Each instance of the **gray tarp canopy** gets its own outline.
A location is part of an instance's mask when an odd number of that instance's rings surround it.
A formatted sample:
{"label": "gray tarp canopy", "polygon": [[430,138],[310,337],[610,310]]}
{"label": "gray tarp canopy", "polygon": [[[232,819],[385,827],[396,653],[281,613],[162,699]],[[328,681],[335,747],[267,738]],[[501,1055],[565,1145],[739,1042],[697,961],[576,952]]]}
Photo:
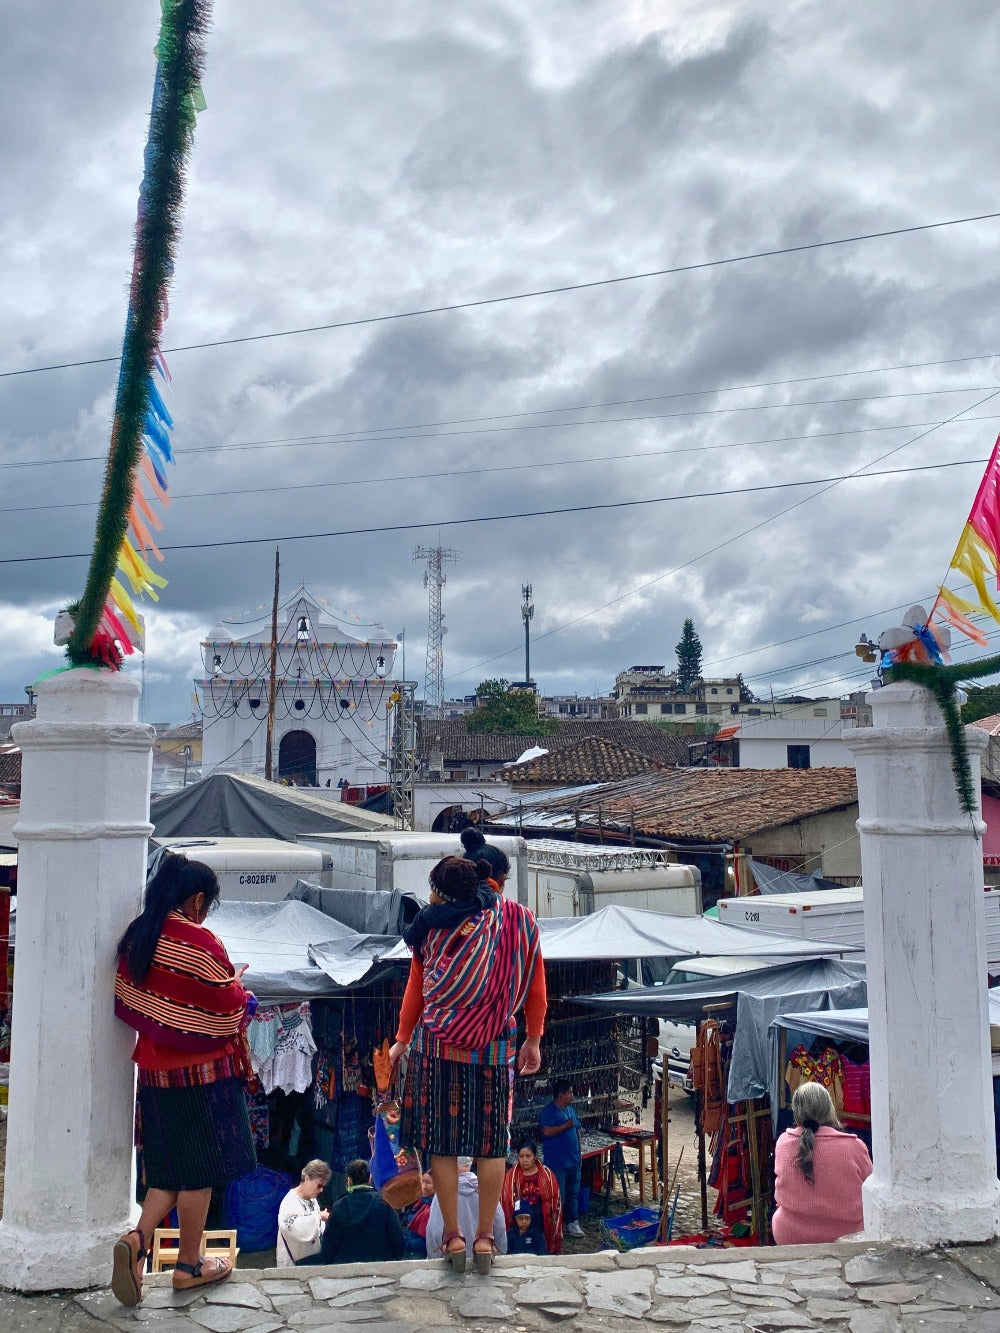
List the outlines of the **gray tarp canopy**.
{"label": "gray tarp canopy", "polygon": [[398,966],[385,967],[380,961],[396,942],[396,938],[361,934],[301,902],[288,900],[280,903],[222,902],[207,923],[222,941],[235,967],[249,964],[245,985],[265,1002],[288,1001],[336,994],[359,983],[373,981],[390,971],[398,971]]}
{"label": "gray tarp canopy", "polygon": [[[579,962],[652,958],[680,959],[701,956],[723,956],[786,959],[798,959],[861,952],[853,946],[789,938],[722,924],[704,917],[675,916],[649,910],[611,905],[585,917],[538,919],[543,958],[550,962]],[[404,958],[409,954],[402,942],[390,956]]]}
{"label": "gray tarp canopy", "polygon": [[648,910],[611,905],[585,917],[544,919],[539,920],[543,956],[550,961],[581,961],[601,959],[684,958],[703,956],[775,957],[779,959],[806,958],[856,952],[853,948],[832,943],[789,938],[727,925],[701,916],[674,916]]}
{"label": "gray tarp canopy", "polygon": [[377,890],[330,888],[300,878],[291,895],[355,930],[362,932],[398,937],[416,914],[429,900],[430,887],[423,890]]}
{"label": "gray tarp canopy", "polygon": [[329,800],[301,788],[286,787],[246,774],[214,774],[201,781],[152,801],[149,810],[155,838],[198,836],[270,837],[294,842],[302,834],[394,830],[393,819],[345,803]]}
{"label": "gray tarp canopy", "polygon": [[704,1017],[704,1005],[735,1001],[736,1020],[727,1092],[729,1102],[761,1097],[771,1091],[773,1062],[769,1040],[769,1027],[775,1018],[789,1010],[799,1011],[854,1007],[866,1001],[865,965],[815,957],[763,970],[680,985],[639,988],[602,996],[575,997],[587,1006],[616,1012],[693,1023]]}

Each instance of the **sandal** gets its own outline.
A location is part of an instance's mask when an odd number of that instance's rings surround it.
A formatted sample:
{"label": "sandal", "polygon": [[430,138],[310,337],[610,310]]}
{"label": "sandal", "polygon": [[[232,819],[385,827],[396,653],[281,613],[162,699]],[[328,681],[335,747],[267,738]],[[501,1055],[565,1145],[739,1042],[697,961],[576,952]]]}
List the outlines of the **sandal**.
{"label": "sandal", "polygon": [[[484,1276],[489,1274],[493,1259],[497,1251],[496,1243],[493,1234],[484,1233],[476,1236],[473,1245],[473,1257],[476,1269],[479,1274]],[[484,1241],[489,1243],[489,1250],[477,1251],[474,1246]]]}
{"label": "sandal", "polygon": [[[450,1264],[455,1273],[464,1273],[466,1269],[467,1257],[466,1239],[459,1231],[454,1231],[444,1235],[441,1245],[441,1252]],[[456,1240],[461,1241],[461,1248],[452,1250],[450,1246]]]}
{"label": "sandal", "polygon": [[[231,1275],[233,1267],[229,1259],[216,1256],[203,1256],[195,1266],[177,1262],[174,1266],[172,1285],[174,1291],[184,1291],[221,1282]],[[207,1262],[213,1263],[214,1268],[206,1272],[204,1267]]]}
{"label": "sandal", "polygon": [[141,1230],[136,1228],[121,1236],[113,1248],[113,1268],[111,1282],[111,1289],[118,1302],[127,1307],[135,1307],[141,1302],[142,1293],[143,1262],[147,1254],[145,1238]]}

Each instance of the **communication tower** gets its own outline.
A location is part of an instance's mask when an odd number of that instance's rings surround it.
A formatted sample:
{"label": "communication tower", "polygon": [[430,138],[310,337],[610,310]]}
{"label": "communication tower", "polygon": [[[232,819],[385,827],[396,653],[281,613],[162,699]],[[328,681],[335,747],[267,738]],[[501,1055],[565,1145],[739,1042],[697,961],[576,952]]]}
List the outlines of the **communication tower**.
{"label": "communication tower", "polygon": [[418,546],[413,553],[413,561],[426,561],[424,585],[428,590],[428,623],[424,693],[424,712],[426,717],[441,717],[443,702],[443,636],[446,632],[442,607],[442,589],[447,580],[444,571],[445,564],[457,561],[459,553],[451,548]]}

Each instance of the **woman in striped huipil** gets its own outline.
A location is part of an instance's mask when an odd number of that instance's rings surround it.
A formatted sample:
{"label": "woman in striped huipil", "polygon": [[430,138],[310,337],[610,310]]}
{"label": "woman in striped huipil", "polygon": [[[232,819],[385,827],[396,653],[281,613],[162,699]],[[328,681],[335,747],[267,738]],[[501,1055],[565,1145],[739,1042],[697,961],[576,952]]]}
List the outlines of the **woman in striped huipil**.
{"label": "woman in striped huipil", "polygon": [[[515,1064],[521,1074],[537,1074],[541,1063],[539,1046],[546,1008],[545,982],[537,926],[531,911],[502,897],[488,881],[489,864],[447,856],[432,870],[430,901],[403,935],[413,954],[392,1057],[394,1067],[409,1053],[402,1103],[401,1142],[430,1153],[432,1174],[444,1221],[442,1252],[458,1273],[466,1267],[467,1240],[458,1229],[458,1156],[475,1158],[479,1187],[479,1218],[472,1250],[478,1272],[488,1273],[494,1251],[493,1220],[499,1200],[510,1142]],[[523,1006],[527,1036],[516,1051],[516,1015]]]}
{"label": "woman in striped huipil", "polygon": [[245,1094],[249,1065],[244,1030],[257,1003],[240,982],[246,967],[235,970],[221,941],[202,924],[219,897],[218,879],[208,865],[165,851],[152,860],[143,910],[119,940],[114,1012],[138,1034],[133,1059],[138,1067],[136,1141],[141,1157],[140,1183],[146,1190],[138,1225],[119,1239],[113,1251],[112,1291],[121,1303],[133,1307],[141,1300],[143,1261],[154,1230],[175,1206],[181,1235],[172,1281],[175,1290],[186,1290],[225,1280],[233,1269],[228,1259],[201,1255],[203,1232],[213,1188],[254,1170],[256,1162]]}

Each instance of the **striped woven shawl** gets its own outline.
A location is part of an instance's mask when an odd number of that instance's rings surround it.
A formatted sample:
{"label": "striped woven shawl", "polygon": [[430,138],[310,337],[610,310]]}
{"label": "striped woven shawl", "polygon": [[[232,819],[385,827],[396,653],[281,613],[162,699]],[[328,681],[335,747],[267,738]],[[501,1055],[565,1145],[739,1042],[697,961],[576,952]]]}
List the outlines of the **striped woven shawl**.
{"label": "striped woven shawl", "polygon": [[458,1047],[477,1050],[508,1034],[513,1017],[522,1006],[540,957],[538,929],[532,914],[520,905],[495,895],[487,908],[452,929],[431,929],[421,947],[424,983],[423,1025],[437,1036]]}
{"label": "striped woven shawl", "polygon": [[246,1005],[246,992],[235,976],[234,969],[220,940],[213,933],[176,911],[167,914],[147,977],[137,986],[128,975],[124,959],[119,959],[115,982],[115,1012],[117,1017],[156,1043],[197,1054],[215,1051],[242,1030]]}

